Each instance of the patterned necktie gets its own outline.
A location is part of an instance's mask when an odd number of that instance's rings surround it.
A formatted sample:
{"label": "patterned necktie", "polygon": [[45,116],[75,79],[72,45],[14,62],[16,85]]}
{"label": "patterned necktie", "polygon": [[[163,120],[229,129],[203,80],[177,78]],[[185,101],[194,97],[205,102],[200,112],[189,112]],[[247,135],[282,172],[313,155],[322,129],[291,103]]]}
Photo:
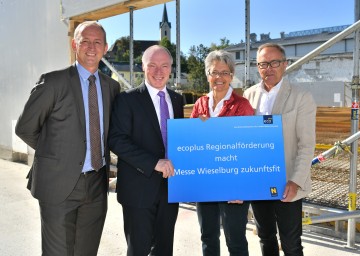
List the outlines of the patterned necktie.
{"label": "patterned necktie", "polygon": [[158,94],[158,95],[160,98],[160,122],[161,130],[163,141],[165,148],[166,156],[167,154],[167,119],[170,119],[168,107],[165,97],[165,93],[163,91],[159,91]]}
{"label": "patterned necktie", "polygon": [[103,165],[101,150],[100,126],[99,112],[97,93],[95,81],[96,77],[92,75],[88,77],[89,83],[89,95],[88,93],[89,101],[89,124],[90,138],[91,160],[92,166],[97,172]]}

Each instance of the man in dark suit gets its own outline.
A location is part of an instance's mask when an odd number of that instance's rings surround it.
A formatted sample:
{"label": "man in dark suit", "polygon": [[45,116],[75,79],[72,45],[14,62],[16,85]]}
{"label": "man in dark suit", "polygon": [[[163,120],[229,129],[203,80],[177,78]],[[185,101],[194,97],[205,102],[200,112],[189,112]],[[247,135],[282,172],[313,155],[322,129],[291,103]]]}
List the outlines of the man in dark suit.
{"label": "man in dark suit", "polygon": [[[107,196],[110,155],[107,144],[108,130],[112,103],[120,88],[118,83],[102,73],[98,72],[98,66],[101,59],[107,50],[106,34],[102,26],[96,22],[89,21],[81,24],[77,27],[71,45],[77,60],[73,65],[65,69],[44,74],[40,78],[33,90],[16,125],[16,134],[35,150],[34,161],[28,176],[29,180],[28,186],[33,196],[39,200],[41,218],[42,244],[43,255],[58,256],[71,255],[97,255],[98,248],[107,210]],[[97,162],[92,162],[92,156],[97,153]],[[98,117],[98,121],[91,121],[94,116]],[[98,141],[97,147],[93,145],[93,141]],[[93,130],[97,131],[97,136],[93,136]],[[95,94],[95,99],[87,97]],[[88,78],[93,76],[95,81]],[[93,91],[89,91],[92,85]]]}
{"label": "man in dark suit", "polygon": [[170,159],[166,159],[166,137],[162,138],[161,121],[162,110],[159,93],[164,92],[169,112],[169,118],[184,118],[182,96],[175,92],[165,87],[171,73],[171,67],[173,60],[168,50],[161,46],[155,45],[148,48],[143,54],[142,63],[146,81],[139,87],[118,95],[114,103],[109,133],[109,147],[118,157],[117,196],[118,202],[122,204],[123,210],[124,230],[128,246],[127,255],[136,256],[154,255],[159,256],[171,256],[173,252],[173,241],[175,224],[178,212],[178,203],[168,203],[168,178],[174,175],[174,168]]}

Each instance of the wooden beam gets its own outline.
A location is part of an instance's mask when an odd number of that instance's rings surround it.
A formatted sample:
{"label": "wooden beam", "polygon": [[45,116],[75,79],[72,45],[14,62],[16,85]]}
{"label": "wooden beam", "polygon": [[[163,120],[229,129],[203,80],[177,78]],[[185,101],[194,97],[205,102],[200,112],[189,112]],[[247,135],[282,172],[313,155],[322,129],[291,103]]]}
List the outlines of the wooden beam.
{"label": "wooden beam", "polygon": [[71,64],[75,62],[76,58],[75,53],[72,49],[71,43],[74,36],[74,33],[75,29],[80,23],[76,21],[70,20],[69,23],[68,29],[69,53],[69,59]]}
{"label": "wooden beam", "polygon": [[74,32],[77,26],[82,22],[88,20],[98,20],[114,16],[121,14],[128,13],[131,6],[136,10],[146,8],[160,4],[172,1],[174,0],[129,0],[124,2],[94,11],[76,16],[70,18],[69,21],[68,33],[69,39],[70,55],[69,57],[70,63],[74,63],[76,59],[75,54],[71,47],[71,42],[74,35]]}
{"label": "wooden beam", "polygon": [[86,20],[98,20],[114,16],[121,14],[128,13],[129,11],[129,7],[133,7],[135,11],[136,10],[146,8],[160,4],[166,3],[167,2],[174,1],[172,0],[128,0],[130,1],[121,2],[121,3],[106,7],[98,10],[83,14],[72,17],[69,19],[81,22],[82,22]]}

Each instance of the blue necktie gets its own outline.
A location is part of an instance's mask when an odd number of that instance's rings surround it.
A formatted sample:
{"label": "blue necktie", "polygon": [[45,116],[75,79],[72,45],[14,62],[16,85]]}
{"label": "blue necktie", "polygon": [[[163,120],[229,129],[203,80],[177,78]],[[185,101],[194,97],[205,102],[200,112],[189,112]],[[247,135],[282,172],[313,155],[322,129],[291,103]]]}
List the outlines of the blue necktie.
{"label": "blue necktie", "polygon": [[160,98],[160,122],[161,130],[163,141],[165,148],[166,156],[167,154],[167,119],[170,119],[168,107],[165,97],[165,93],[163,91],[159,91],[158,94],[158,95]]}

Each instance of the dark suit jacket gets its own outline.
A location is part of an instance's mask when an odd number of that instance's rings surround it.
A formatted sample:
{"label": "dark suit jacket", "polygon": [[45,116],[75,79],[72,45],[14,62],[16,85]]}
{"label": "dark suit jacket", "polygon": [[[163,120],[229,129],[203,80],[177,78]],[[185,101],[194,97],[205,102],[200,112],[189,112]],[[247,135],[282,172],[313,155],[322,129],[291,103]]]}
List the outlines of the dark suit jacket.
{"label": "dark suit jacket", "polygon": [[[115,99],[112,115],[109,133],[109,144],[110,150],[118,156],[117,197],[120,204],[135,207],[150,207],[155,201],[159,187],[163,179],[161,173],[154,170],[159,159],[165,158],[165,149],[162,139],[160,127],[154,105],[144,83],[140,87],[120,94]],[[183,98],[180,94],[168,89],[168,92],[171,98],[174,114],[174,118],[184,118],[183,103]]]}
{"label": "dark suit jacket", "polygon": [[[29,180],[28,187],[34,197],[44,202],[57,203],[62,202],[70,194],[79,178],[81,173],[86,152],[86,130],[84,106],[79,75],[76,66],[74,65],[65,69],[44,74],[40,78],[36,85],[33,89],[21,115],[18,120],[15,131],[18,136],[26,143],[35,150],[34,162],[28,176]],[[120,89],[119,84],[114,80],[99,72],[100,82],[102,91],[104,124],[104,140],[105,144],[107,140],[110,115],[113,100]],[[109,169],[110,155],[106,144],[105,146],[105,154],[107,169]]]}

